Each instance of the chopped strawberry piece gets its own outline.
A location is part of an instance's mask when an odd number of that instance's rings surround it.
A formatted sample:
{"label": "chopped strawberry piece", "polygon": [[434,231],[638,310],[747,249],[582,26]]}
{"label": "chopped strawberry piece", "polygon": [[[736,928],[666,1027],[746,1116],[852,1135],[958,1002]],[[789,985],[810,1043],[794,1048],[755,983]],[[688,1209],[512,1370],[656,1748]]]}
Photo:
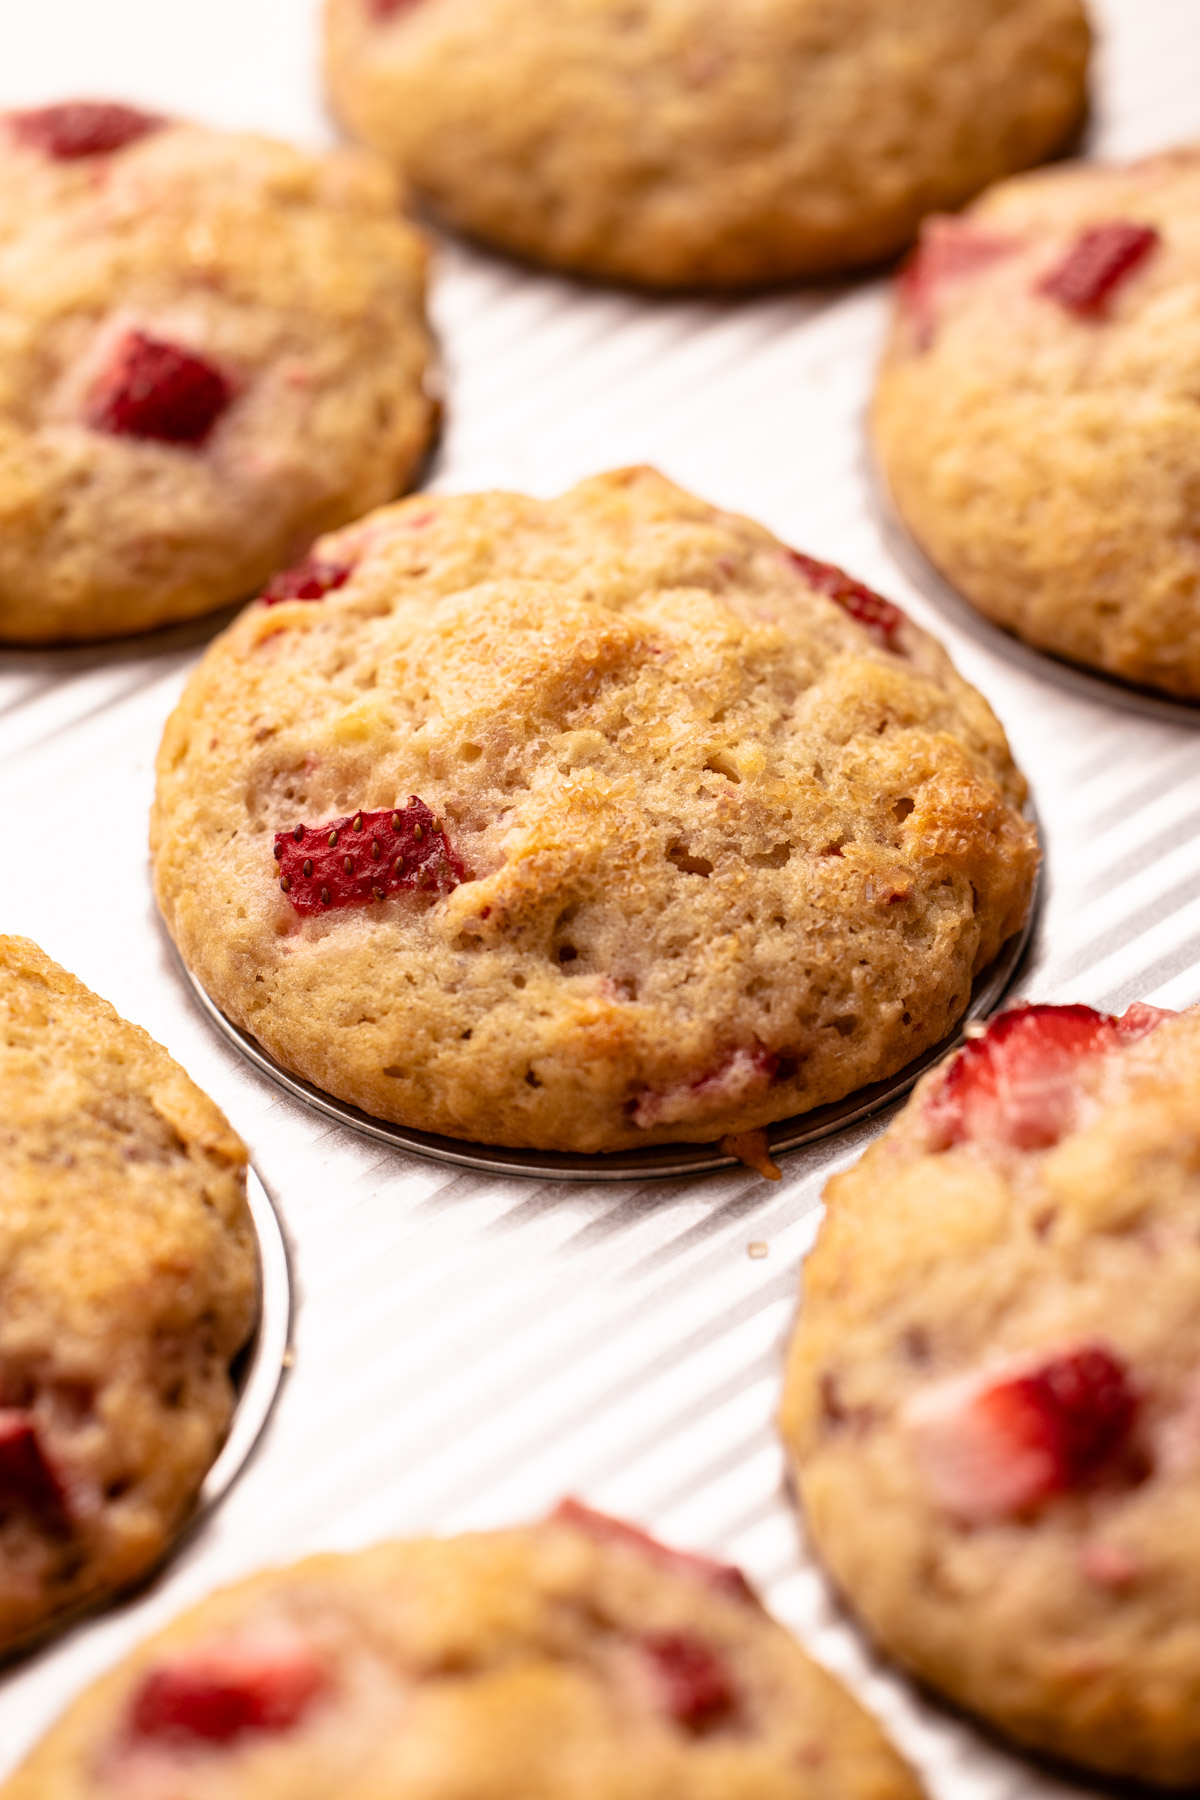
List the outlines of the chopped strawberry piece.
{"label": "chopped strawberry piece", "polygon": [[1125,1013],[1113,1021],[1118,1034],[1124,1041],[1133,1041],[1147,1035],[1164,1021],[1177,1016],[1173,1009],[1162,1009],[1138,1001],[1128,1007]]}
{"label": "chopped strawberry piece", "polygon": [[756,1598],[741,1569],[694,1553],[676,1550],[663,1544],[637,1527],[589,1508],[571,1497],[561,1501],[551,1516],[553,1520],[573,1527],[601,1542],[610,1542],[637,1550],[652,1560],[680,1574],[696,1579],[736,1600],[756,1604]]}
{"label": "chopped strawberry piece", "polygon": [[9,114],[8,123],[18,141],[57,160],[72,161],[113,153],[164,127],[166,122],[163,118],[123,104],[77,101]]}
{"label": "chopped strawberry piece", "polygon": [[1081,1545],[1077,1558],[1080,1569],[1087,1579],[1102,1588],[1118,1593],[1136,1583],[1145,1572],[1145,1565],[1140,1557],[1125,1546],[1100,1540],[1092,1540]]}
{"label": "chopped strawberry piece", "polygon": [[1137,1412],[1137,1400],[1124,1366],[1106,1347],[1094,1344],[1053,1358],[1033,1372],[991,1389],[987,1401],[1005,1420],[1021,1419],[1021,1427],[1031,1438],[1036,1432],[1054,1453],[1057,1484],[1064,1489],[1077,1488],[1096,1478],[1127,1444]]}
{"label": "chopped strawberry piece", "polygon": [[369,904],[401,892],[449,893],[469,876],[432,810],[415,795],[406,807],[341,817],[312,828],[301,825],[275,836],[275,857],[279,867],[280,887],[298,914],[320,914],[333,909]]}
{"label": "chopped strawberry piece", "polygon": [[671,1631],[642,1638],[640,1646],[650,1663],[661,1709],[686,1731],[699,1736],[728,1721],[738,1708],[738,1693],[726,1665],[709,1644],[692,1633]]}
{"label": "chopped strawberry piece", "polygon": [[31,1415],[23,1409],[0,1409],[0,1515],[18,1510],[33,1514],[46,1523],[61,1524],[67,1512],[67,1497],[63,1486],[46,1456]]}
{"label": "chopped strawberry piece", "polygon": [[246,1735],[280,1733],[293,1728],[331,1684],[329,1672],[310,1646],[300,1639],[281,1633],[258,1640],[211,1647],[151,1669],[134,1695],[127,1718],[126,1737],[136,1742],[199,1742],[225,1746]]}
{"label": "chopped strawberry piece", "polygon": [[896,654],[903,654],[898,634],[909,621],[901,609],[852,578],[836,566],[821,562],[797,551],[788,551],[789,560],[803,574],[809,585],[838,604],[868,632],[880,647]]}
{"label": "chopped strawberry piece", "polygon": [[377,21],[386,21],[416,4],[418,0],[368,0],[368,6],[371,14]]}
{"label": "chopped strawberry piece", "polygon": [[628,1110],[636,1126],[648,1129],[658,1125],[693,1121],[742,1103],[753,1093],[770,1085],[780,1068],[781,1058],[761,1045],[739,1047],[727,1053],[715,1067],[663,1090],[643,1089],[628,1104]]}
{"label": "chopped strawberry piece", "polygon": [[1104,1346],[1090,1344],[1000,1379],[973,1377],[947,1382],[918,1395],[906,1408],[905,1420],[931,1491],[941,1508],[966,1523],[982,1523],[1028,1513],[1055,1496],[1086,1488],[1113,1471],[1128,1448],[1137,1416],[1138,1400],[1123,1364]]}
{"label": "chopped strawberry piece", "polygon": [[1081,318],[1092,318],[1102,316],[1113,293],[1161,242],[1160,233],[1153,227],[1123,222],[1112,222],[1084,231],[1061,264],[1041,281],[1038,290]]}
{"label": "chopped strawberry piece", "polygon": [[1016,251],[1014,240],[983,232],[963,220],[932,214],[922,227],[918,246],[906,262],[899,277],[898,296],[900,306],[914,324],[919,348],[928,349],[938,323],[938,304],[946,287],[966,280]]}
{"label": "chopped strawberry piece", "polygon": [[217,368],[201,357],[135,330],[125,336],[113,361],[93,393],[87,421],[97,430],[111,434],[193,446],[202,444],[234,396],[231,384]]}
{"label": "chopped strawberry piece", "polygon": [[279,572],[273,576],[261,595],[262,604],[270,606],[289,600],[315,601],[342,587],[348,579],[353,569],[353,564],[327,561],[309,557],[296,566]]}
{"label": "chopped strawberry piece", "polygon": [[1082,1059],[1110,1053],[1154,1028],[1169,1013],[1136,1004],[1120,1020],[1083,1005],[1034,1005],[1015,1007],[995,1017],[981,1036],[969,1040],[950,1064],[944,1080],[925,1107],[931,1150],[939,1151],[967,1141],[999,1143],[1023,1150],[1049,1148],[1073,1127],[1077,1102],[1077,1072]]}

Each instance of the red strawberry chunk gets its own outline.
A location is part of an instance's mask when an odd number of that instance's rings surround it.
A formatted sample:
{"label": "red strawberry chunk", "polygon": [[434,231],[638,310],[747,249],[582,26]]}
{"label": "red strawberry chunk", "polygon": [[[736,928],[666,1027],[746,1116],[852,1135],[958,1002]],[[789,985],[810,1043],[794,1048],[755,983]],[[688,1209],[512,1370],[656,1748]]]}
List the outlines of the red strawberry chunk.
{"label": "red strawberry chunk", "polygon": [[314,827],[299,826],[275,836],[275,857],[279,866],[280,886],[294,909],[302,915],[321,914],[334,909],[368,904],[401,892],[449,893],[469,876],[432,810],[416,796],[411,796],[407,807],[341,817]]}
{"label": "red strawberry chunk", "polygon": [[1057,1495],[1082,1490],[1113,1473],[1129,1445],[1137,1417],[1138,1399],[1123,1363],[1102,1345],[1087,1345],[999,1379],[974,1376],[943,1383],[918,1395],[906,1409],[905,1420],[931,1493],[942,1509],[965,1523],[982,1523],[1027,1514]]}
{"label": "red strawberry chunk", "polygon": [[729,1721],[738,1708],[738,1692],[724,1661],[704,1640],[689,1632],[671,1632],[646,1636],[639,1644],[649,1663],[660,1709],[690,1734],[701,1735]]}
{"label": "red strawberry chunk", "polygon": [[282,1632],[259,1640],[215,1646],[152,1668],[134,1694],[126,1724],[127,1739],[142,1743],[229,1745],[248,1735],[281,1733],[295,1727],[332,1682],[328,1671],[309,1645]]}
{"label": "red strawberry chunk", "polygon": [[373,17],[378,21],[385,21],[389,20],[401,12],[409,9],[415,4],[417,0],[368,0],[369,9]]}
{"label": "red strawberry chunk", "polygon": [[676,1550],[663,1544],[637,1527],[589,1508],[571,1497],[561,1501],[551,1516],[556,1521],[575,1528],[601,1542],[613,1543],[637,1550],[653,1561],[677,1573],[696,1579],[736,1600],[756,1604],[755,1596],[741,1569],[694,1553]]}
{"label": "red strawberry chunk", "polygon": [[753,1094],[771,1084],[780,1070],[781,1058],[761,1045],[740,1046],[725,1053],[716,1065],[662,1090],[643,1088],[628,1102],[627,1109],[635,1124],[644,1129],[701,1118],[745,1102]]}
{"label": "red strawberry chunk", "polygon": [[788,551],[789,559],[813,588],[837,603],[868,632],[880,647],[897,654],[903,654],[899,634],[908,621],[901,609],[852,578],[836,566],[821,562],[797,551]]}
{"label": "red strawberry chunk", "polygon": [[1110,1053],[1154,1028],[1168,1013],[1138,1004],[1119,1019],[1082,1005],[1033,1005],[1013,1008],[992,1019],[983,1035],[969,1040],[951,1063],[943,1081],[925,1107],[930,1148],[937,1152],[966,1141],[1003,1144],[1022,1150],[1049,1148],[1073,1127],[1078,1099],[1077,1075],[1082,1059]]}
{"label": "red strawberry chunk", "polygon": [[310,557],[294,567],[280,572],[273,576],[261,595],[262,604],[270,606],[289,600],[315,601],[342,587],[348,579],[353,569],[353,564],[328,561]]}
{"label": "red strawberry chunk", "polygon": [[76,101],[10,114],[8,122],[18,141],[57,160],[72,161],[112,153],[164,127],[166,122],[163,118],[123,104]]}
{"label": "red strawberry chunk", "polygon": [[23,1409],[0,1409],[0,1516],[18,1510],[35,1515],[45,1523],[61,1524],[67,1511],[67,1497],[63,1486],[46,1456],[31,1415]]}
{"label": "red strawberry chunk", "polygon": [[1153,227],[1125,222],[1111,222],[1084,231],[1061,264],[1042,280],[1038,290],[1081,318],[1094,318],[1102,316],[1112,295],[1161,242],[1160,233]]}
{"label": "red strawberry chunk", "polygon": [[1114,1028],[1123,1041],[1133,1041],[1149,1034],[1162,1022],[1177,1015],[1173,1009],[1162,1009],[1140,1002],[1135,1002],[1129,1006],[1124,1014],[1114,1019]]}
{"label": "red strawberry chunk", "polygon": [[898,286],[898,304],[914,325],[919,349],[926,349],[931,344],[938,320],[940,302],[947,287],[967,280],[1016,251],[1014,240],[983,232],[961,219],[933,215],[924,222],[918,246],[902,268]]}
{"label": "red strawberry chunk", "polygon": [[111,434],[192,446],[202,445],[233,398],[233,386],[213,364],[198,356],[135,330],[125,336],[110,366],[93,393],[88,412],[88,422],[94,429]]}

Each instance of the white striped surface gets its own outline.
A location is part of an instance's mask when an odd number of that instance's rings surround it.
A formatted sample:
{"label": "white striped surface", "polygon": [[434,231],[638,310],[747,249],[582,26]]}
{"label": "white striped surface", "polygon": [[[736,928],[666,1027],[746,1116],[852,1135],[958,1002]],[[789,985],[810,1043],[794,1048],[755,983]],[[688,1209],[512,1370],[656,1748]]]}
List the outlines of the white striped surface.
{"label": "white striped surface", "polygon": [[[0,655],[0,929],[25,932],[165,1043],[228,1111],[280,1206],[293,1249],[299,1305],[295,1367],[259,1455],[216,1516],[151,1592],[0,1677],[0,1773],[15,1760],[77,1687],[179,1606],[260,1563],[397,1533],[485,1526],[533,1516],[567,1491],[742,1562],[779,1612],[881,1712],[940,1800],[1042,1800],[1074,1790],[1000,1750],[874,1665],[801,1548],[771,1423],[799,1263],[815,1228],[823,1179],[867,1142],[872,1126],[788,1156],[779,1187],[745,1173],[616,1188],[481,1178],[386,1150],[310,1113],[249,1070],[203,1022],[174,974],[154,918],[144,848],[153,756],[162,725],[208,626],[152,647]],[[883,320],[883,290],[875,283],[729,305],[644,300],[531,274],[459,246],[442,247],[434,302],[448,366],[449,426],[433,484],[449,492],[498,483],[548,494],[601,467],[645,459],[717,502],[752,512],[800,547],[844,564],[938,629],[1001,714],[1035,789],[1049,847],[1047,910],[1024,992],[1119,1007],[1136,997],[1177,1006],[1200,1000],[1200,734],[1078,698],[948,624],[895,560],[872,502],[859,427]],[[105,0],[0,0],[0,105],[106,89],[209,118],[319,140],[323,134],[311,64],[311,0]],[[1200,45],[1195,0],[1106,0],[1096,140],[1104,153],[1132,154],[1200,130]]]}

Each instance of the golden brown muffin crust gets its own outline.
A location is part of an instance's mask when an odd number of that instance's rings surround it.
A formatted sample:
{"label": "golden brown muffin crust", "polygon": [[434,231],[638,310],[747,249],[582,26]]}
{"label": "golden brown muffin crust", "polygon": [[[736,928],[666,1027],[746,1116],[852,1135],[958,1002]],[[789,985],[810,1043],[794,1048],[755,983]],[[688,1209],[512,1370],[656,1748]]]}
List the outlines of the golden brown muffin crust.
{"label": "golden brown muffin crust", "polygon": [[[80,1698],[3,1790],[5,1800],[145,1800],[168,1792],[176,1800],[479,1800],[918,1800],[918,1785],[871,1720],[746,1593],[730,1596],[700,1571],[678,1572],[660,1552],[554,1520],[534,1528],[448,1540],[383,1545],[351,1556],[324,1556],[245,1581],[193,1609]],[[137,1740],[138,1699],[155,1673],[203,1656],[230,1662],[248,1645],[258,1678],[302,1680],[307,1665],[313,1696],[289,1726],[216,1744]],[[662,1678],[663,1663],[692,1670],[681,1686]]]}
{"label": "golden brown muffin crust", "polygon": [[[893,339],[881,371],[874,409],[875,442],[900,513],[932,561],[960,593],[991,618],[1039,648],[1185,698],[1200,698],[1200,544],[1196,529],[1200,469],[1194,398],[1200,384],[1200,149],[1194,146],[1126,167],[1077,166],[1002,184],[958,221],[932,221],[914,267],[901,285]],[[1089,234],[1115,229],[1158,235],[1092,308],[1073,309],[1049,290]]]}
{"label": "golden brown muffin crust", "polygon": [[[927,635],[902,620],[891,652],[814,587],[795,558],[764,529],[685,495],[649,470],[592,479],[555,502],[501,494],[408,501],[319,544],[319,558],[351,573],[325,600],[250,609],[208,652],[164,734],[152,833],[158,900],[185,959],[224,1011],[293,1071],[384,1119],[486,1142],[591,1151],[683,1139],[707,1142],[837,1098],[900,1067],[947,1032],[966,1006],[972,978],[1026,918],[1038,851],[1020,809],[1025,789],[994,716]],[[468,877],[451,891],[398,894],[367,906],[297,913],[271,853],[276,834],[407,804],[413,794],[433,810]]]}
{"label": "golden brown muffin crust", "polygon": [[221,1114],[162,1049],[23,938],[2,937],[0,949],[0,1438],[31,1429],[59,1492],[20,1493],[20,1445],[0,1453],[0,1650],[9,1648],[59,1615],[131,1581],[154,1565],[187,1513],[226,1432],[234,1405],[229,1364],[252,1330],[257,1301],[256,1257],[245,1197],[246,1151]]}
{"label": "golden brown muffin crust", "polygon": [[[829,1183],[827,1216],[804,1270],[801,1312],[790,1354],[782,1423],[815,1546],[880,1645],[922,1679],[1026,1743],[1101,1770],[1179,1786],[1200,1780],[1200,1571],[1195,1524],[1200,1497],[1200,1009],[1192,1008],[1117,1052],[1085,1063],[1074,1078],[1078,1115],[1056,1143],[1027,1149],[975,1142],[930,1145],[930,1116],[946,1078],[945,1066],[926,1077],[899,1118],[856,1165]],[[997,1381],[1080,1350],[1115,1358],[1136,1411],[1130,1446],[1092,1479],[1030,1501],[990,1504],[989,1484],[1009,1482],[1020,1446],[998,1462],[944,1466],[955,1445],[920,1422],[954,1415],[960,1444],[972,1426],[972,1407],[954,1398],[978,1380]]]}
{"label": "golden brown muffin crust", "polygon": [[[263,138],[168,123],[111,154],[57,161],[20,136],[11,115],[0,116],[0,637],[31,643],[125,633],[196,615],[250,595],[317,535],[404,490],[429,442],[434,410],[422,383],[431,348],[423,311],[425,249],[398,213],[397,185],[381,162],[355,151],[316,156]],[[137,339],[200,359],[226,388],[212,425],[193,443],[116,429],[104,406]]]}

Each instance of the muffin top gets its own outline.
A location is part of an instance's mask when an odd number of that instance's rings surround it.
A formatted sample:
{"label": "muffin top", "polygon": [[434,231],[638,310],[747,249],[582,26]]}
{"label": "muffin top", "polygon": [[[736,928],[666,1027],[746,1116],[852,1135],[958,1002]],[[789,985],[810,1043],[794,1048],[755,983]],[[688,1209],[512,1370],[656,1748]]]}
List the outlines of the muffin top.
{"label": "muffin top", "polygon": [[246,1150],[218,1110],[161,1048],[23,938],[1,937],[0,962],[0,1650],[6,1650],[65,1613],[129,1582],[152,1567],[184,1519],[226,1433],[234,1402],[229,1365],[252,1331],[257,1309],[257,1257],[245,1195]]}
{"label": "muffin top", "polygon": [[447,220],[517,254],[582,272],[653,286],[744,286],[841,269],[892,254],[911,242],[923,213],[960,204],[993,179],[1044,159],[1074,130],[1084,110],[1090,32],[1080,0],[743,0],[735,7],[710,0],[478,0],[326,0],[326,67],[335,108],[354,133],[391,157]]}
{"label": "muffin top", "polygon": [[834,570],[789,551],[761,527],[693,499],[648,470],[596,477],[554,502],[503,494],[411,500],[330,538],[270,595],[325,594],[252,607],[207,651],[163,737],[152,833],[157,896],[185,960],[224,1011],[290,1069],[385,1120],[485,1142],[591,1152],[678,1139],[708,1142],[835,1099],[899,1068],[949,1030],[966,1005],[973,976],[1026,917],[1037,850],[1019,810],[1025,789],[992,713],[933,642],[886,602]]}
{"label": "muffin top", "polygon": [[1195,531],[1200,449],[1193,416],[1200,379],[1200,145],[1123,166],[1078,165],[1003,183],[960,218],[931,220],[898,290],[895,326],[873,406],[876,443],[899,511],[926,553],[958,591],[985,614],[1041,649],[1184,698],[1200,698],[1200,542]]}
{"label": "muffin top", "polygon": [[386,1544],[353,1555],[320,1557],[245,1581],[196,1607],[81,1697],[3,1790],[6,1800],[160,1800],[424,1800],[771,1800],[918,1800],[915,1780],[857,1704],[761,1609],[738,1571],[667,1549],[632,1528],[567,1502],[548,1522],[531,1528],[447,1540]]}
{"label": "muffin top", "polygon": [[1137,1004],[1118,1019],[1080,1005],[1010,1009],[919,1085],[904,1112],[856,1166],[830,1182],[826,1220],[805,1269],[800,1317],[790,1357],[783,1421],[812,1537],[844,1593],[884,1648],[929,1683],[1025,1742],[1105,1771],[1175,1784],[1200,1781],[1200,1557],[1194,1525],[1200,1498],[1200,1007],[1176,1016]]}
{"label": "muffin top", "polygon": [[399,213],[396,183],[384,166],[360,152],[311,155],[269,140],[166,121],[125,107],[80,103],[0,116],[0,638],[33,642],[121,634],[198,614],[250,595],[321,532],[391,497],[407,485],[429,438],[433,409],[422,383],[430,346],[423,311],[424,250]]}

